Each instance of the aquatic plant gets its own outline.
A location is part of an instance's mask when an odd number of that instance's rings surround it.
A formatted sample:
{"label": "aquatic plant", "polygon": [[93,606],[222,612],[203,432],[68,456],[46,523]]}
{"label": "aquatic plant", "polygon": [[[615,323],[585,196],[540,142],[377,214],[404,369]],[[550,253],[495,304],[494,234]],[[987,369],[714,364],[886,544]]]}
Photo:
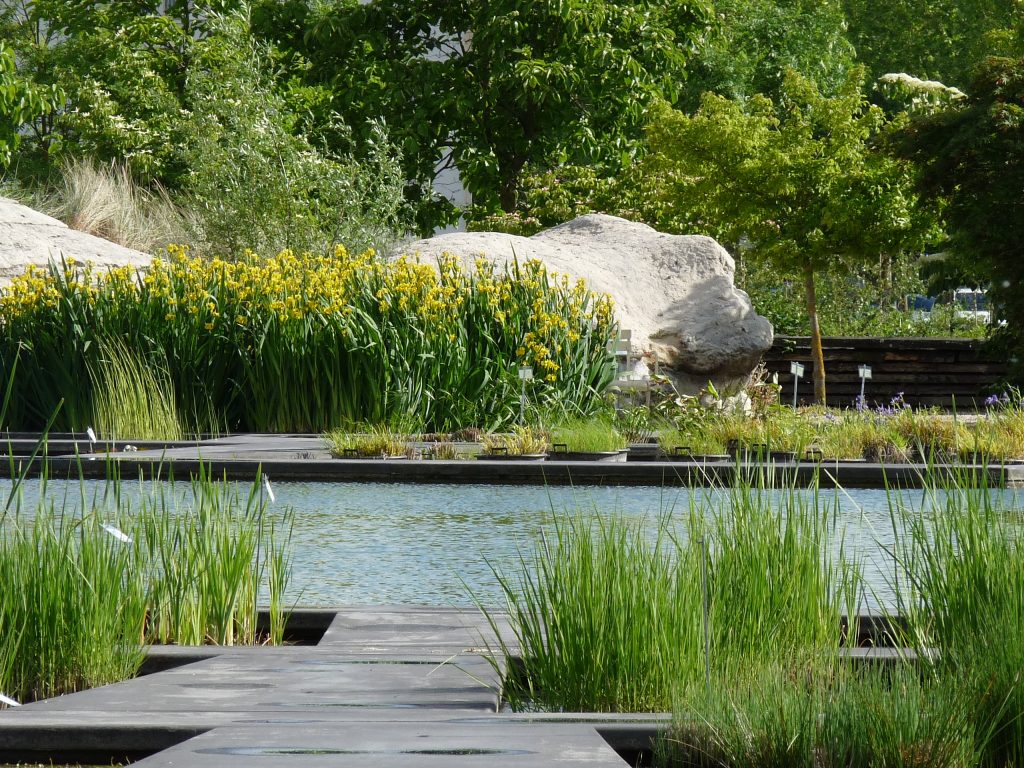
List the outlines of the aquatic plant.
{"label": "aquatic plant", "polygon": [[[653,533],[614,516],[594,521],[579,514],[555,515],[553,534],[542,538],[532,555],[522,554],[517,573],[495,573],[506,600],[513,637],[500,638],[490,657],[497,668],[513,655],[521,659],[506,678],[503,693],[514,707],[581,711],[656,711],[669,709],[684,688],[758,660],[765,663],[837,648],[840,640],[840,616],[853,608],[859,580],[853,564],[825,554],[824,541],[834,524],[832,510],[818,498],[785,491],[776,500],[764,487],[741,486],[702,498],[688,512],[685,536],[676,533],[669,515],[660,518]],[[482,605],[481,609],[497,630],[497,615]]]}
{"label": "aquatic plant", "polygon": [[88,372],[97,371],[101,344],[119,344],[154,371],[166,370],[179,414],[190,431],[208,431],[205,420],[216,413],[218,429],[319,432],[356,421],[383,424],[412,418],[420,429],[441,430],[475,424],[492,428],[512,422],[519,411],[518,367],[530,364],[536,373],[529,392],[531,406],[584,414],[596,407],[612,375],[607,344],[614,332],[610,299],[590,292],[584,284],[550,274],[535,260],[499,270],[482,260],[469,269],[447,255],[435,267],[408,257],[386,262],[370,252],[354,255],[339,247],[331,256],[302,256],[286,251],[266,260],[248,252],[233,261],[196,259],[176,245],[144,273],[121,267],[99,274],[70,262],[27,273],[0,291],[0,379],[5,379],[16,348],[30,347],[14,389],[8,421],[16,429],[39,428],[65,397],[56,428],[82,430],[92,420],[96,393]]}
{"label": "aquatic plant", "polygon": [[[23,493],[17,489],[0,521],[0,659],[0,691],[21,701],[42,698],[132,677],[144,658],[144,643],[219,644],[281,642],[287,609],[283,599],[290,575],[290,512],[269,513],[264,485],[258,480],[244,497],[236,487],[201,476],[184,486],[155,481],[132,492],[113,480],[94,498],[86,499],[83,485],[80,496],[48,494],[45,479],[37,505],[25,507]],[[257,626],[257,604],[268,602],[270,607],[270,637],[264,637]]]}

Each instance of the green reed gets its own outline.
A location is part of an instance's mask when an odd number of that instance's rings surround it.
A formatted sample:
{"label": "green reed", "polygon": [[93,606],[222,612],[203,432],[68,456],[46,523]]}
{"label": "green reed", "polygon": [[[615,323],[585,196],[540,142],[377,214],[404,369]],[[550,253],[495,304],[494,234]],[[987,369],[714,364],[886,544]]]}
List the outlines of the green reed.
{"label": "green reed", "polygon": [[[52,497],[44,481],[39,505],[26,509],[23,492],[17,492],[0,525],[0,577],[5,588],[0,595],[0,691],[20,699],[37,699],[134,676],[144,656],[144,643],[219,644],[281,643],[287,611],[284,598],[290,576],[291,512],[272,513],[259,478],[247,492],[202,475],[187,484],[142,481],[134,494],[117,481],[108,482],[102,493],[87,499],[84,483],[76,496]],[[270,635],[264,638],[257,626],[257,604],[269,601]]]}
{"label": "green reed", "polygon": [[18,700],[33,700],[132,677],[142,662],[146,600],[145,580],[134,565],[131,550],[101,528],[97,516],[63,516],[49,503],[38,508],[30,520],[16,514],[8,515],[0,532],[0,577],[4,586],[0,606],[0,690]]}
{"label": "green reed", "polygon": [[114,340],[100,343],[100,360],[88,369],[93,390],[93,423],[99,435],[106,439],[148,439],[181,440],[183,431],[177,410],[173,388],[166,366],[153,366],[142,359],[122,342]]}
{"label": "green reed", "polygon": [[951,683],[955,681],[972,704],[976,730],[994,732],[979,764],[987,766],[1020,765],[1024,760],[1024,592],[1024,551],[1021,544],[1022,512],[1002,494],[992,492],[983,473],[980,478],[962,471],[929,477],[923,496],[922,510],[911,509],[897,496],[891,506],[897,542],[893,554],[897,564],[898,611],[909,621],[906,642],[922,652],[933,650],[932,674]]}
{"label": "green reed", "polygon": [[166,259],[156,259],[144,274],[118,267],[101,275],[62,264],[21,277],[0,291],[0,379],[20,345],[31,345],[32,355],[23,361],[11,403],[10,422],[17,429],[39,429],[61,398],[67,398],[56,428],[82,431],[90,422],[102,391],[88,375],[100,371],[101,344],[119,343],[149,369],[166,372],[185,431],[208,431],[211,420],[218,431],[320,432],[355,422],[392,423],[410,417],[428,431],[477,425],[492,428],[511,423],[519,412],[519,366],[532,364],[538,373],[529,386],[530,405],[576,414],[594,411],[613,375],[606,344],[615,332],[609,299],[547,273],[537,262],[514,265],[501,272],[484,264],[466,268],[446,257],[433,266],[406,259],[385,261],[369,253],[354,256],[339,248],[332,257],[299,256],[288,251],[267,259],[246,252],[233,261],[195,259],[176,246]]}
{"label": "green reed", "polygon": [[886,670],[850,667],[832,657],[778,665],[755,666],[715,681],[710,690],[693,690],[678,703],[672,724],[658,744],[658,765],[675,768],[772,768],[778,766],[864,768],[883,766],[914,768],[965,768],[976,765],[987,735],[975,733],[971,715],[972,703],[954,686],[923,677],[909,664]]}
{"label": "green reed", "polygon": [[[854,604],[859,582],[856,568],[840,554],[831,558],[823,544],[834,526],[833,509],[813,493],[809,499],[792,489],[775,492],[765,487],[739,486],[695,499],[680,531],[670,515],[662,516],[651,531],[618,518],[596,519],[579,512],[555,517],[552,534],[544,536],[532,556],[521,555],[521,567],[515,574],[495,574],[506,597],[513,637],[500,639],[489,658],[501,670],[504,658],[522,658],[506,679],[504,693],[515,708],[539,707],[558,710],[631,711],[667,710],[681,690],[753,661],[834,650],[840,643],[840,616]],[[482,607],[496,629],[497,617]]]}

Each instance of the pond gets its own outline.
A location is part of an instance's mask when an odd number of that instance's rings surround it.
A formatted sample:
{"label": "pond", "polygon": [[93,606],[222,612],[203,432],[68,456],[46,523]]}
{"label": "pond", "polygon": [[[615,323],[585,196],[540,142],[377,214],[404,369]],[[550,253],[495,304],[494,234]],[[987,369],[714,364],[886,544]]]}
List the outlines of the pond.
{"label": "pond", "polygon": [[[305,606],[335,606],[364,604],[473,605],[473,594],[486,604],[500,605],[503,599],[491,569],[514,574],[521,552],[529,555],[542,532],[552,528],[555,515],[579,511],[587,515],[617,515],[654,527],[664,516],[683,533],[691,505],[706,497],[713,502],[725,492],[705,489],[583,486],[575,487],[274,482],[274,510],[294,509],[292,601]],[[832,545],[860,557],[868,586],[865,610],[891,604],[891,558],[886,552],[895,541],[886,490],[829,490],[819,491],[824,503],[838,502],[838,527]],[[83,494],[80,484],[50,481],[47,496],[74,506]],[[24,487],[27,508],[39,494],[39,482],[30,480]],[[922,491],[905,492],[902,502],[921,508]],[[85,481],[86,497],[102,492],[102,482]],[[991,491],[1005,495],[1008,505],[1017,501],[1013,491]],[[2,481],[0,490],[6,497],[11,483]]]}

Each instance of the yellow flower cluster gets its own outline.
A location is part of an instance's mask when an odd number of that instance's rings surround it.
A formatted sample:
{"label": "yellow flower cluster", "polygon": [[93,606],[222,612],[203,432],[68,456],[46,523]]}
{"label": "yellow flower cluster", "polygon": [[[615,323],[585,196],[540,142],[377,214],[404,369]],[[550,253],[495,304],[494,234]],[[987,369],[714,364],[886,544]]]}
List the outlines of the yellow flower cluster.
{"label": "yellow flower cluster", "polygon": [[556,382],[565,363],[589,337],[605,335],[613,322],[610,299],[592,294],[581,281],[571,285],[567,278],[550,275],[539,261],[518,262],[501,271],[482,258],[466,269],[455,256],[443,256],[435,267],[407,257],[384,262],[371,251],[353,255],[340,246],[329,256],[299,255],[287,250],[269,259],[247,252],[235,261],[191,257],[187,246],[171,245],[165,258],[157,259],[143,273],[124,266],[101,274],[70,262],[47,270],[31,269],[0,293],[0,324],[64,312],[95,312],[179,325],[199,333],[255,333],[276,322],[291,335],[309,334],[326,325],[346,328],[363,318],[377,318],[371,322],[412,329],[429,341],[449,346],[477,332],[485,332],[490,341],[514,354],[520,364],[532,364],[546,382]]}

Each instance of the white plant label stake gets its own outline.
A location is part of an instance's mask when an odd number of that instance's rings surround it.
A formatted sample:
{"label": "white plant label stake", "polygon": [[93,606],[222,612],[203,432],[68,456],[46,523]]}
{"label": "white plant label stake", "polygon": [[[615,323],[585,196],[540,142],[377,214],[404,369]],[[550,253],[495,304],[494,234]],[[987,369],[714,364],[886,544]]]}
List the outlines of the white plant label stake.
{"label": "white plant label stake", "polygon": [[93,446],[98,440],[96,434],[91,426],[88,426],[86,432],[86,434],[90,443],[90,452]]}
{"label": "white plant label stake", "polygon": [[267,495],[269,499],[272,503],[276,502],[276,498],[273,490],[271,484],[269,477],[267,475],[263,475],[263,485]]}
{"label": "white plant label stake", "polygon": [[20,707],[21,705],[19,702],[9,697],[2,693],[0,693],[0,702],[10,707]]}
{"label": "white plant label stake", "polygon": [[526,390],[526,382],[533,379],[533,370],[532,366],[524,366],[519,368],[518,375],[522,383],[521,390],[520,415],[519,421],[522,425],[525,420]]}
{"label": "white plant label stake", "polygon": [[804,365],[798,362],[792,361],[790,367],[790,371],[794,378],[793,405],[794,411],[797,407],[798,399],[798,384],[800,379],[804,373]]}
{"label": "white plant label stake", "polygon": [[860,401],[861,407],[865,407],[865,384],[867,380],[872,378],[872,371],[871,366],[864,364],[858,366],[858,373],[861,381],[860,394]]}

